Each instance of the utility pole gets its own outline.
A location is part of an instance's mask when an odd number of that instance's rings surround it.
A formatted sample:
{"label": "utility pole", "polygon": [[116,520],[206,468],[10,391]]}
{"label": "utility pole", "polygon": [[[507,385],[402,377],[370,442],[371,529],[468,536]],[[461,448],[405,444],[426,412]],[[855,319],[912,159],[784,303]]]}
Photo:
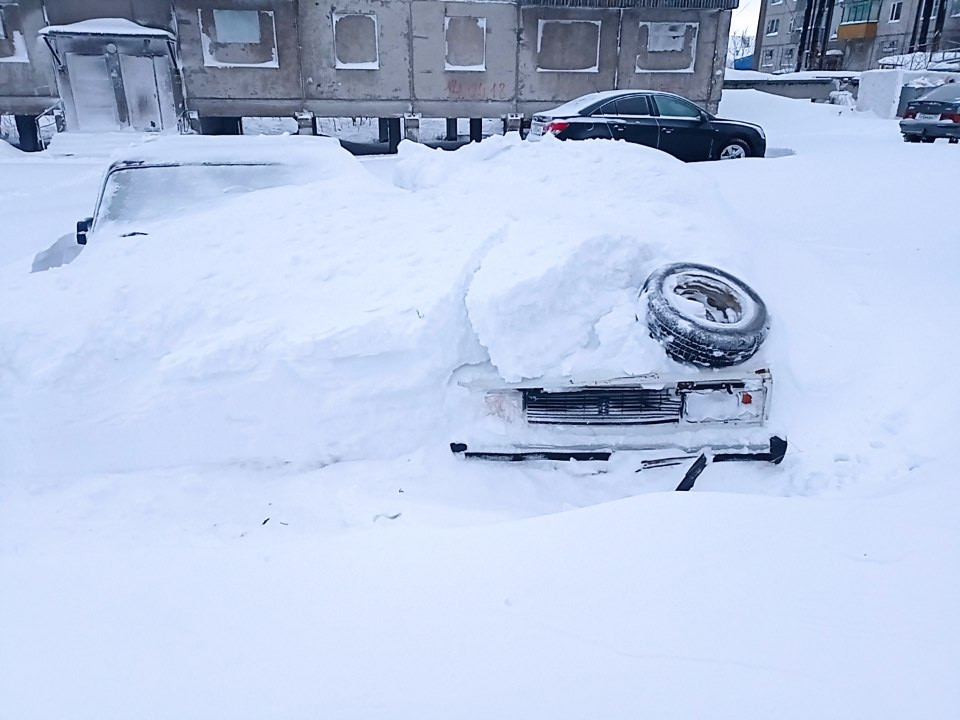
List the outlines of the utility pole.
{"label": "utility pole", "polygon": [[933,9],[933,0],[925,0],[923,6],[923,16],[921,20],[920,29],[918,36],[917,51],[923,52],[927,52],[927,35],[930,21]]}
{"label": "utility pole", "polygon": [[931,43],[931,51],[935,52],[940,50],[942,40],[943,28],[946,16],[946,7],[949,0],[940,0],[937,11],[932,42]]}
{"label": "utility pole", "polygon": [[816,12],[813,27],[813,33],[811,37],[811,44],[809,56],[809,60],[807,63],[807,68],[812,67],[819,50],[819,42],[821,34],[820,30],[823,18],[824,6],[824,0],[817,0]]}
{"label": "utility pole", "polygon": [[796,64],[796,72],[802,71],[803,64],[805,59],[806,46],[809,34],[813,5],[814,0],[806,0],[803,18],[803,22]]}
{"label": "utility pole", "polygon": [[823,70],[827,47],[830,37],[831,27],[835,9],[836,0],[828,0],[828,7],[825,24],[823,31],[818,65],[818,69]]}

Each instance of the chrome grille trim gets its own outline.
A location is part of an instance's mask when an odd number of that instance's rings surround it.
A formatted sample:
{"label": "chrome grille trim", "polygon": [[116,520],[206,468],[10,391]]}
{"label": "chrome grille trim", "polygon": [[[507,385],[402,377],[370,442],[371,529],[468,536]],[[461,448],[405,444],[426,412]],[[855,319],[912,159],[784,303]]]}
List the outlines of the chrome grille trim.
{"label": "chrome grille trim", "polygon": [[547,391],[540,389],[523,389],[523,402],[524,414],[528,422],[534,424],[579,425],[637,425],[679,423],[682,403],[681,397],[674,388],[654,389],[635,387],[595,387],[564,391]]}

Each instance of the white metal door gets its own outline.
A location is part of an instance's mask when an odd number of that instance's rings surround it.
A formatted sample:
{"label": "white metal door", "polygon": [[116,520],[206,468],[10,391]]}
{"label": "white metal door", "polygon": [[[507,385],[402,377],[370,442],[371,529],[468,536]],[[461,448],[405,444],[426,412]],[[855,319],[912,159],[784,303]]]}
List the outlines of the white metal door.
{"label": "white metal door", "polygon": [[163,130],[177,130],[177,120],[176,105],[174,96],[171,60],[169,56],[154,56],[153,61],[158,93],[159,107]]}
{"label": "white metal door", "polygon": [[70,85],[72,102],[77,121],[77,129],[83,131],[105,131],[119,129],[120,125],[113,82],[103,55],[83,55],[72,53],[66,53],[66,62]]}
{"label": "white metal door", "polygon": [[129,117],[128,118],[130,127],[139,131],[159,131],[163,129],[158,88],[153,56],[144,56],[120,55],[120,66]]}

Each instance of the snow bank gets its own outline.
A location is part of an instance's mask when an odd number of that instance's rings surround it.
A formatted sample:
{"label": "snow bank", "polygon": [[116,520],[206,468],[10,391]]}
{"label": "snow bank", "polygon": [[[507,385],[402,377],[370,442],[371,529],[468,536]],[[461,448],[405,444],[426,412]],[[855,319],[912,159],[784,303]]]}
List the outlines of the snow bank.
{"label": "snow bank", "polygon": [[[451,153],[404,143],[392,187],[377,180],[331,139],[267,138],[180,138],[150,142],[125,150],[116,157],[150,160],[210,157],[296,159],[309,170],[310,184],[250,193],[198,213],[136,225],[145,236],[116,237],[103,227],[73,264],[29,277],[17,263],[1,275],[5,313],[0,320],[0,390],[8,394],[24,419],[3,438],[5,464],[20,470],[69,466],[81,455],[95,468],[140,467],[221,460],[241,455],[327,462],[337,458],[390,456],[435,441],[444,386],[458,365],[490,359],[505,380],[574,374],[600,378],[652,371],[672,365],[639,320],[638,290],[650,272],[662,263],[685,260],[714,263],[750,280],[746,257],[715,189],[696,169],[647,148],[612,142],[532,143],[501,137]],[[102,447],[102,454],[83,452],[82,447]]]}
{"label": "snow bank", "polygon": [[0,158],[9,159],[21,159],[26,157],[26,153],[24,153],[9,143],[3,140],[0,140]]}
{"label": "snow bank", "polygon": [[160,466],[172,463],[217,461],[241,455],[328,460],[363,449],[364,455],[408,446],[422,426],[404,421],[410,412],[432,417],[422,405],[437,401],[430,395],[455,361],[457,326],[449,327],[463,301],[448,300],[471,251],[461,244],[423,243],[422,232],[397,232],[431,213],[400,191],[377,181],[339,147],[329,158],[328,170],[309,185],[252,193],[202,212],[137,228],[148,235],[124,238],[98,233],[73,265],[29,276],[19,264],[7,266],[2,275],[4,313],[0,320],[0,390],[23,421],[0,440],[5,471],[77,468],[81,456],[95,468]]}
{"label": "snow bank", "polygon": [[[749,278],[742,247],[714,187],[696,169],[659,152],[641,146],[603,141],[564,143],[548,138],[535,144],[507,135],[450,154],[404,143],[394,179],[400,186],[421,192],[428,188],[444,204],[463,206],[461,212],[498,229],[496,239],[484,253],[465,297],[471,324],[494,364],[506,380],[587,373],[617,376],[663,369],[669,361],[636,316],[642,313],[637,293],[650,272],[661,264],[683,260],[713,263]],[[503,198],[493,206],[473,207],[464,203],[465,195]]]}
{"label": "snow bank", "polygon": [[906,84],[923,78],[945,82],[952,78],[960,83],[960,73],[949,73],[929,71],[910,71],[899,69],[891,70],[873,70],[865,72],[861,75],[857,101],[857,109],[864,112],[870,111],[883,118],[896,118],[902,88]]}

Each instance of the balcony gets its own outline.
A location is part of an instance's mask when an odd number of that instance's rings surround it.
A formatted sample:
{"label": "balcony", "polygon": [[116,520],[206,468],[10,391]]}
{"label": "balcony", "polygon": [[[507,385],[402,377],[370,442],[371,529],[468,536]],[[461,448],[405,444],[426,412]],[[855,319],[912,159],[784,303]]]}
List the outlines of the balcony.
{"label": "balcony", "polygon": [[854,40],[872,38],[876,36],[881,4],[881,0],[856,0],[853,2],[844,4],[842,18],[837,30],[837,40]]}

